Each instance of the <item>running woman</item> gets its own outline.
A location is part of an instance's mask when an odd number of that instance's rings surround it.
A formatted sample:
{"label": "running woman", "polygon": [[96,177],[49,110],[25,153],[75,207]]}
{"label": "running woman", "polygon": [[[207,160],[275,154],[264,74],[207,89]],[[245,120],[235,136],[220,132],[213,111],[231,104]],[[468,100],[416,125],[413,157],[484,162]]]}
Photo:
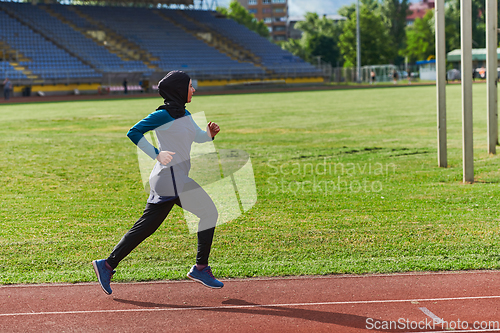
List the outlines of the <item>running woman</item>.
{"label": "running woman", "polygon": [[[148,237],[155,232],[168,215],[175,204],[194,214],[200,219],[197,232],[198,244],[196,263],[187,274],[189,278],[211,288],[222,288],[223,284],[214,277],[208,262],[216,224],[218,217],[217,209],[208,194],[193,180],[189,178],[191,146],[193,142],[201,143],[213,140],[220,130],[217,124],[209,122],[205,132],[198,127],[185,107],[185,103],[190,103],[195,90],[189,76],[181,71],[170,71],[159,83],[159,93],[164,99],[164,104],[155,111],[132,127],[127,135],[138,147],[153,159],[157,161],[149,177],[150,194],[143,214],[115,247],[107,259],[95,260],[92,263],[99,282],[104,292],[108,295],[112,293],[110,282],[117,266],[129,253]],[[144,137],[145,132],[154,130],[158,139],[159,147],[154,147]]]}

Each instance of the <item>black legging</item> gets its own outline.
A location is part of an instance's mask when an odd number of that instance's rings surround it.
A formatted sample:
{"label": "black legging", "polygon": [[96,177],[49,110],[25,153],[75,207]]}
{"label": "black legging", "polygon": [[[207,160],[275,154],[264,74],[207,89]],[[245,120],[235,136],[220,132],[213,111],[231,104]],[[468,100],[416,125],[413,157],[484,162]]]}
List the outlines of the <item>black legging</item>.
{"label": "black legging", "polygon": [[147,203],[146,207],[142,216],[124,236],[115,247],[110,255],[107,259],[108,264],[113,268],[117,267],[120,261],[124,258],[136,247],[144,240],[156,231],[163,222],[175,204],[196,215],[200,220],[198,224],[198,248],[197,252],[196,263],[202,265],[207,265],[218,215],[217,210],[213,202],[208,195],[195,181],[186,184],[180,198],[162,203],[155,204]]}

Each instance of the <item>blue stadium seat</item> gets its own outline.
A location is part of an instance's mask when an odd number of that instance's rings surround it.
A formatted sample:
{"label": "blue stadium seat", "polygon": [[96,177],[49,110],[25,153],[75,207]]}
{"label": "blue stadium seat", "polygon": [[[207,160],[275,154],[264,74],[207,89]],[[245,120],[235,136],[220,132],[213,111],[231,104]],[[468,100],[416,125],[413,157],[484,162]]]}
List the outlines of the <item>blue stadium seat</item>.
{"label": "blue stadium seat", "polygon": [[[8,44],[12,48],[18,51],[24,56],[30,59],[30,61],[24,61],[22,65],[32,71],[34,75],[43,76],[48,69],[52,64],[54,67],[52,76],[55,78],[61,78],[68,77],[66,73],[58,73],[59,69],[58,65],[65,63],[72,64],[76,70],[91,74],[95,77],[101,77],[101,74],[97,73],[91,68],[45,39],[40,35],[11,17],[4,12],[0,10],[0,39]],[[0,3],[1,6],[10,5],[14,3]]]}
{"label": "blue stadium seat", "polygon": [[271,42],[252,31],[232,20],[215,16],[215,12],[207,11],[191,10],[193,11],[183,11],[186,15],[225,36],[242,47],[248,49],[254,54],[262,59],[262,64],[268,69],[272,70],[276,73],[297,72],[316,76],[321,74],[321,71],[312,65],[282,49],[277,45]]}
{"label": "blue stadium seat", "polygon": [[[116,55],[111,53],[103,46],[97,44],[93,41],[51,15],[40,7],[25,3],[0,3],[0,5],[14,12],[20,17],[27,20],[39,31],[55,40],[59,43],[66,49],[76,54],[82,59],[93,66],[101,72],[114,72],[122,68],[121,66],[129,62],[123,60]],[[91,27],[90,23],[85,24],[84,20],[63,5],[51,5],[50,9],[64,16],[69,20],[79,25],[87,28]],[[150,70],[145,64],[140,61],[132,61],[133,66],[133,70],[144,72]]]}
{"label": "blue stadium seat", "polygon": [[[76,27],[86,30],[98,30],[99,26],[94,23],[96,21],[134,43],[157,59],[150,62],[163,70],[184,69],[190,74],[211,76],[215,78],[232,77],[263,77],[268,72],[285,76],[317,76],[322,74],[320,70],[232,20],[218,17],[213,11],[191,10],[153,9],[144,8],[93,6],[71,6],[51,3],[48,8],[72,23]],[[31,60],[19,64],[29,69],[35,74],[47,78],[83,77],[92,78],[101,78],[103,73],[128,72],[139,72],[148,75],[153,71],[141,61],[125,61],[88,37],[52,15],[42,6],[35,6],[27,3],[9,2],[0,2],[0,39]],[[214,31],[257,56],[260,60],[259,64],[238,61],[210,46],[196,36],[198,32]],[[75,11],[79,11],[95,20],[91,22],[78,15]],[[21,22],[7,15],[4,10],[10,11],[20,18]],[[56,45],[43,36],[55,41]]]}
{"label": "blue stadium seat", "polygon": [[[182,68],[191,73],[195,73],[200,75],[207,74],[206,68],[208,64],[214,65],[218,75],[231,74],[231,71],[245,68],[249,74],[264,74],[264,70],[249,63],[241,63],[220,52],[174,24],[166,20],[152,10],[143,8],[77,6],[78,10],[92,17],[113,30],[137,44],[159,59],[158,64],[165,71]],[[188,20],[177,17],[174,21],[179,24],[187,24],[191,29],[195,29]],[[172,19],[177,13],[173,10],[164,9],[160,12]]]}

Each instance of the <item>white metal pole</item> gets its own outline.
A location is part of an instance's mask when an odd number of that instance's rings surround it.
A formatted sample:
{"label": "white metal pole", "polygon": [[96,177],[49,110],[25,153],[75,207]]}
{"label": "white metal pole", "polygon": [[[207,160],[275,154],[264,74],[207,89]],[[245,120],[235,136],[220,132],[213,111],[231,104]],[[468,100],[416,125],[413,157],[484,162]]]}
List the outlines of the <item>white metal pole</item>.
{"label": "white metal pole", "polygon": [[435,20],[436,66],[437,110],[437,121],[438,143],[438,163],[439,167],[447,168],[447,140],[446,117],[446,66],[445,31],[445,17],[444,4],[445,0],[436,0],[435,5]]}
{"label": "white metal pole", "polygon": [[498,61],[497,50],[497,0],[486,0],[486,19],[487,63],[487,100],[488,140],[488,153],[492,154],[496,154],[496,146],[498,139],[498,122],[497,99],[497,79],[498,75],[497,70]]}
{"label": "white metal pole", "polygon": [[359,4],[359,0],[357,0],[356,5],[356,33],[357,47],[356,51],[357,57],[357,82],[361,84],[360,77],[361,60],[360,41],[360,21]]}
{"label": "white metal pole", "polygon": [[463,162],[463,183],[473,183],[474,179],[473,152],[473,123],[472,100],[472,77],[473,73],[472,64],[472,29],[471,0],[461,0],[461,62],[462,112],[462,130]]}

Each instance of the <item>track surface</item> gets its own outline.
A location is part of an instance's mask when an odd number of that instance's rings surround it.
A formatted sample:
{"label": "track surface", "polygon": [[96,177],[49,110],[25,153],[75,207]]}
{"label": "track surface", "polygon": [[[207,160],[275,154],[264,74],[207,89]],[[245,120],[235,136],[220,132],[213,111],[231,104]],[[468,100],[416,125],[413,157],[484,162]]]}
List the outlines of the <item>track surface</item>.
{"label": "track surface", "polygon": [[[228,332],[361,332],[380,331],[403,332],[449,332],[449,328],[467,332],[500,332],[500,271],[476,271],[467,272],[380,275],[311,277],[224,280],[225,288],[213,290],[191,281],[172,281],[141,283],[112,283],[113,295],[105,295],[97,283],[73,284],[18,285],[0,286],[0,332]],[[444,320],[438,324],[434,320]]]}

